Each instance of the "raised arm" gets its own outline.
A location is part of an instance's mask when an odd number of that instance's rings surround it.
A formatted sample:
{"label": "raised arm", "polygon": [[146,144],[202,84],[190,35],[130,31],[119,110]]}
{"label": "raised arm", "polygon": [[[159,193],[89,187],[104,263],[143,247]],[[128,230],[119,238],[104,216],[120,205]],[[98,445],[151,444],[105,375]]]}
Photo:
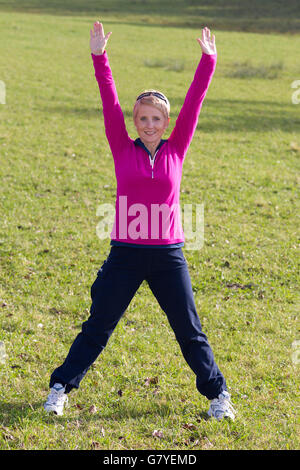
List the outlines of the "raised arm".
{"label": "raised arm", "polygon": [[194,134],[197,124],[202,105],[204,99],[213,75],[215,69],[217,58],[217,53],[215,43],[215,35],[211,37],[209,28],[204,28],[202,31],[202,39],[196,38],[202,49],[202,56],[187,94],[183,105],[179,114],[174,128],[168,141],[174,145],[180,157],[184,158]]}
{"label": "raised arm", "polygon": [[119,101],[116,88],[109,63],[107,54],[105,50],[109,37],[113,33],[109,32],[105,36],[102,23],[96,22],[94,25],[94,30],[90,30],[90,44],[91,54],[95,71],[95,75],[99,88],[102,101],[105,129],[107,138],[114,158],[119,154],[124,145],[130,140],[126,129],[124,117]]}

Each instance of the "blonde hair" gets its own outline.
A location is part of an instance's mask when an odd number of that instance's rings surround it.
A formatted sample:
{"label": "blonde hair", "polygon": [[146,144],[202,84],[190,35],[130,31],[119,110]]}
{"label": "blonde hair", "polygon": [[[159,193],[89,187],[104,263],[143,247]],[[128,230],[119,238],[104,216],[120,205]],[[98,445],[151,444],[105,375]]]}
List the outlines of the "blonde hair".
{"label": "blonde hair", "polygon": [[158,93],[164,96],[166,102],[158,97],[152,94],[148,96],[143,97],[139,99],[137,99],[133,109],[133,119],[135,120],[137,115],[140,104],[149,105],[151,105],[155,107],[161,111],[166,118],[169,118],[170,112],[170,104],[167,98],[162,93],[157,90],[150,89],[152,90],[146,90],[142,93]]}

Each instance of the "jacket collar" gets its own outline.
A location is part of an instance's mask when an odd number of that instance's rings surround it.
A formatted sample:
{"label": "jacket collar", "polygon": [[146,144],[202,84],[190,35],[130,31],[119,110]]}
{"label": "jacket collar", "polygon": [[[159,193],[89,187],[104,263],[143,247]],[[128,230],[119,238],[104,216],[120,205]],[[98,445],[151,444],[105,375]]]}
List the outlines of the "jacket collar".
{"label": "jacket collar", "polygon": [[[140,138],[137,138],[134,142],[135,145],[138,146],[139,146],[145,149],[147,153],[151,156],[151,153],[143,143]],[[159,144],[156,149],[156,153],[162,145],[166,142],[167,142],[167,139],[161,139],[160,143]]]}

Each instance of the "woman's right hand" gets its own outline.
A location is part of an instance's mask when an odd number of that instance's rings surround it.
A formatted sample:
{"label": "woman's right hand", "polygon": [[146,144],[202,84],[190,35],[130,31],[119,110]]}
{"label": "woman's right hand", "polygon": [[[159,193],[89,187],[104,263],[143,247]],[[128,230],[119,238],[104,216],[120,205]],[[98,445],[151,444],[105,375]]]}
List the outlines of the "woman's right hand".
{"label": "woman's right hand", "polygon": [[110,32],[105,35],[104,34],[103,24],[98,21],[94,23],[94,30],[90,30],[90,46],[91,52],[95,55],[102,55],[104,51],[109,38],[112,33],[113,32]]}

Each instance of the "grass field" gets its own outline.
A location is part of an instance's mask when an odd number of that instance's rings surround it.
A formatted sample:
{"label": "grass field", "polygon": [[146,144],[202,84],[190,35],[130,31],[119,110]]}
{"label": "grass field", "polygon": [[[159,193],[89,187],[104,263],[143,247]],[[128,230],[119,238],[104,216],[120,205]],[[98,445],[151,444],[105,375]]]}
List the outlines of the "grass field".
{"label": "grass field", "polygon": [[[145,449],[210,450],[299,449],[297,426],[299,398],[299,210],[300,104],[292,103],[293,82],[300,79],[299,7],[296,2],[216,1],[66,1],[0,1],[0,79],[5,85],[5,103],[0,104],[1,212],[0,245],[0,340],[4,343],[7,357],[0,366],[0,449]],[[90,309],[90,287],[109,250],[109,239],[101,240],[96,236],[97,208],[101,203],[114,203],[116,185],[112,158],[105,138],[100,99],[89,50],[89,30],[94,20],[102,19],[106,31],[113,31],[107,50],[130,135],[136,136],[131,116],[135,96],[146,88],[160,88],[170,99],[172,128],[201,55],[196,39],[205,24],[215,33],[218,52],[217,68],[202,109],[196,133],[184,164],[181,203],[204,203],[205,241],[202,250],[183,250],[189,265],[198,313],[220,367],[226,377],[238,416],[234,423],[207,421],[208,401],[196,391],[194,373],[188,368],[166,319],[145,283],[141,286],[106,347],[85,378],[80,389],[70,395],[70,407],[63,417],[46,416],[42,408],[52,370],[62,362]]]}

